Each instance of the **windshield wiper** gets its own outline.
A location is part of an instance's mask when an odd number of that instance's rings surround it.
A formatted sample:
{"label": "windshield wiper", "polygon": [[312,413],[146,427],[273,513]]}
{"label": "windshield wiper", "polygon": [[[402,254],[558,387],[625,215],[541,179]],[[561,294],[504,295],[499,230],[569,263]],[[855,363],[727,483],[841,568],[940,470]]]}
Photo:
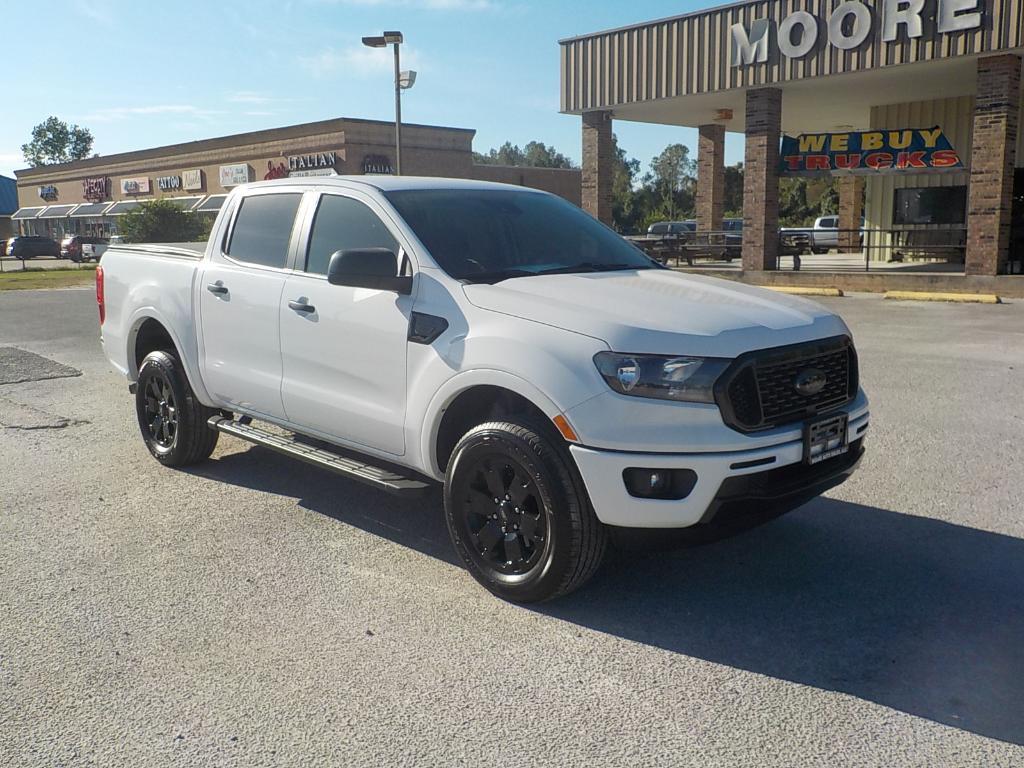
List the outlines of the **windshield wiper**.
{"label": "windshield wiper", "polygon": [[466,275],[461,278],[464,282],[471,284],[481,283],[494,284],[512,278],[534,276],[538,272],[520,269],[507,269],[476,273],[470,275]]}
{"label": "windshield wiper", "polygon": [[595,272],[614,271],[638,269],[648,269],[648,266],[640,264],[632,264],[623,262],[615,263],[584,262],[573,265],[569,265],[542,270],[535,274],[557,274],[583,272]]}
{"label": "windshield wiper", "polygon": [[469,284],[481,283],[494,284],[512,278],[559,274],[614,271],[638,269],[651,269],[654,265],[632,264],[623,262],[615,263],[583,262],[578,264],[553,267],[534,271],[514,268],[484,272],[464,276],[460,279]]}

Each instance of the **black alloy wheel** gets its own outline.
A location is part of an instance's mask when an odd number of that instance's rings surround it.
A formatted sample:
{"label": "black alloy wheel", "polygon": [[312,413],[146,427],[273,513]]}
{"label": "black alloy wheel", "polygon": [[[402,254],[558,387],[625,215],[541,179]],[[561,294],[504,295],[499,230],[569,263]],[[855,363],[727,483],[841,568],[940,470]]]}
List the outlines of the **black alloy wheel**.
{"label": "black alloy wheel", "polygon": [[538,489],[526,470],[515,460],[499,454],[480,457],[469,470],[470,478],[463,501],[462,520],[466,533],[473,544],[472,554],[485,566],[512,577],[525,575],[537,565],[544,551],[548,536],[547,516]]}
{"label": "black alloy wheel", "polygon": [[144,442],[152,455],[162,464],[169,466],[185,466],[208,458],[215,448],[220,433],[208,427],[208,420],[219,411],[200,403],[191,388],[182,366],[175,353],[163,350],[148,353],[140,366],[135,396],[137,419]]}
{"label": "black alloy wheel", "polygon": [[494,594],[506,600],[523,603],[539,602],[569,593],[586,582],[598,568],[606,548],[607,532],[595,515],[573,458],[558,433],[540,424],[495,421],[473,427],[458,442],[447,465],[444,492],[445,517],[452,544],[473,577]]}
{"label": "black alloy wheel", "polygon": [[150,439],[163,450],[170,450],[173,446],[178,424],[178,415],[173,393],[170,383],[163,376],[157,375],[148,379],[144,396],[144,402],[145,420],[148,427]]}

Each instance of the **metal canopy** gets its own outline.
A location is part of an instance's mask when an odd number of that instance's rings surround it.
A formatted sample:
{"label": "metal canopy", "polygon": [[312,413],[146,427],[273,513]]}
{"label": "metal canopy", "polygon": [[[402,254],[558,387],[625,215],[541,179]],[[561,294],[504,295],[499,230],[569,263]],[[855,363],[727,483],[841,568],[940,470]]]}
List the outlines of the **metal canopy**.
{"label": "metal canopy", "polygon": [[201,204],[194,208],[194,212],[215,212],[219,211],[228,195],[212,195],[206,198]]}
{"label": "metal canopy", "polygon": [[78,206],[78,204],[64,204],[60,205],[53,205],[46,208],[36,217],[40,219],[49,219],[64,218],[70,215]]}
{"label": "metal canopy", "polygon": [[106,212],[105,215],[110,216],[117,216],[125,214],[139,207],[142,201],[132,200],[125,200],[114,203]]}
{"label": "metal canopy", "polygon": [[21,220],[34,219],[43,210],[45,206],[37,206],[35,207],[27,207],[18,209],[12,216],[12,220]]}
{"label": "metal canopy", "polygon": [[78,206],[70,215],[75,218],[84,217],[98,217],[103,215],[106,210],[115,204],[109,201],[103,201],[105,202],[86,203]]}
{"label": "metal canopy", "polygon": [[203,200],[203,195],[196,196],[188,196],[162,199],[180,206],[184,211],[191,211],[199,201]]}

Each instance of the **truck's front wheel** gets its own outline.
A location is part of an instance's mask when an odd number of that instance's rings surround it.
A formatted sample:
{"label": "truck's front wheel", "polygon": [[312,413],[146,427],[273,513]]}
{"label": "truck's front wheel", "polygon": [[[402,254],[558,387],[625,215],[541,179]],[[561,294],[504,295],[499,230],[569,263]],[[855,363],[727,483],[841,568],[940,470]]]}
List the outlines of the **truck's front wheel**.
{"label": "truck's front wheel", "polygon": [[459,441],[448,464],[444,495],[446,520],[453,544],[473,576],[490,591],[505,599],[521,603],[537,602],[568,593],[585,583],[598,568],[605,550],[607,533],[595,516],[575,467],[563,446],[529,425],[494,421],[473,428]]}
{"label": "truck's front wheel", "polygon": [[215,448],[219,433],[207,427],[207,420],[217,412],[197,400],[188,382],[180,363],[175,355],[166,351],[153,351],[145,357],[140,367],[136,391],[136,407],[140,431],[149,451],[161,463],[167,466],[185,466],[208,458]]}

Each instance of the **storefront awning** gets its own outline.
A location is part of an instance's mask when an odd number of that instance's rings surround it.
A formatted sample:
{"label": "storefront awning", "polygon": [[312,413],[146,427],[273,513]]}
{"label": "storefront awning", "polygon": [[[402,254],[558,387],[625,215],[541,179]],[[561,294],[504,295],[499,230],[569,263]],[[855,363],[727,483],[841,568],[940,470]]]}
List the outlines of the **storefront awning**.
{"label": "storefront awning", "polygon": [[194,208],[194,212],[218,212],[222,206],[227,195],[211,195],[204,200],[201,204]]}
{"label": "storefront awning", "polygon": [[201,194],[197,196],[191,196],[171,198],[163,198],[167,201],[179,205],[184,211],[191,211],[198,202],[204,198]]}
{"label": "storefront awning", "polygon": [[110,216],[120,216],[138,208],[142,201],[134,200],[125,200],[117,202],[106,211],[105,215]]}
{"label": "storefront awning", "polygon": [[103,215],[105,211],[113,205],[109,200],[104,202],[88,203],[80,205],[69,215],[76,218],[83,217],[98,217]]}
{"label": "storefront awning", "polygon": [[69,216],[78,206],[78,204],[64,204],[62,205],[53,205],[46,208],[39,214],[37,218],[42,219],[48,219],[63,218]]}
{"label": "storefront awning", "polygon": [[27,207],[18,209],[12,216],[12,220],[19,220],[34,219],[44,208],[44,206],[37,206],[35,207]]}

